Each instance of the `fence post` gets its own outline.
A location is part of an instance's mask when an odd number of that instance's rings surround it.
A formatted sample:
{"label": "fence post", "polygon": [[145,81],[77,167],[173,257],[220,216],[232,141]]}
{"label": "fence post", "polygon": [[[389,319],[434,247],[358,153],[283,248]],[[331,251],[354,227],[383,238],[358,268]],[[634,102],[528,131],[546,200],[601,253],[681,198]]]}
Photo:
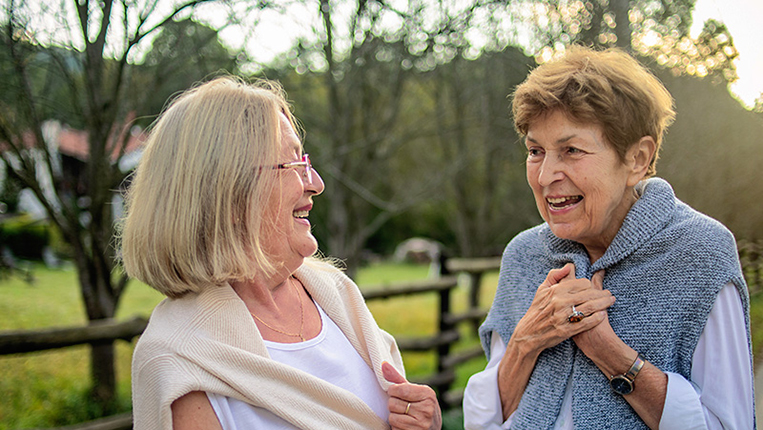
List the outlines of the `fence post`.
{"label": "fence post", "polygon": [[[450,297],[452,289],[448,289],[439,291],[439,313],[438,317],[439,335],[440,336],[448,332],[454,328],[453,324],[449,322],[447,317],[451,311],[451,302]],[[448,356],[450,352],[450,343],[442,343],[437,348],[437,373],[442,374],[446,371],[445,360]],[[443,378],[441,382],[436,386],[437,396],[442,410],[447,409],[445,402],[445,395],[452,384],[451,378]]]}
{"label": "fence post", "polygon": [[[468,311],[473,311],[479,309],[480,305],[479,302],[480,298],[481,282],[483,276],[483,272],[469,272],[470,285],[469,286],[469,306]],[[474,332],[478,334],[481,321],[475,318],[472,322]]]}

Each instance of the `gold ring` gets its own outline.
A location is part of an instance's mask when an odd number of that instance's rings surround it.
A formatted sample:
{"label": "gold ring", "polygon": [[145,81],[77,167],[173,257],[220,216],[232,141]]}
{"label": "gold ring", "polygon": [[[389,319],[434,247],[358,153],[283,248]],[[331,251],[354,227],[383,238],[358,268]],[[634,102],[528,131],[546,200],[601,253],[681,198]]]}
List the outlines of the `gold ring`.
{"label": "gold ring", "polygon": [[411,406],[411,404],[409,401],[408,403],[405,410],[404,414],[408,415],[410,406]]}
{"label": "gold ring", "polygon": [[572,308],[572,312],[568,317],[568,322],[572,323],[576,323],[582,321],[585,316],[583,312],[576,310],[575,306],[573,304]]}

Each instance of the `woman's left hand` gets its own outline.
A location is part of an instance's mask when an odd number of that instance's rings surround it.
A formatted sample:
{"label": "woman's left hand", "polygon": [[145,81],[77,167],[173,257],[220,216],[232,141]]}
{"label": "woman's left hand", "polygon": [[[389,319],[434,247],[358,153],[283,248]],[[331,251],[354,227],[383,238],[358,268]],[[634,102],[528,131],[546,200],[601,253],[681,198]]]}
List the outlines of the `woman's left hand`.
{"label": "woman's left hand", "polygon": [[[596,354],[612,354],[613,345],[624,345],[612,328],[609,322],[607,310],[598,311],[604,315],[601,322],[592,328],[576,335],[572,338],[578,347],[584,354],[593,359]],[[603,290],[603,285],[604,271],[599,271],[592,276],[591,283],[596,290]]]}
{"label": "woman's left hand", "polygon": [[428,386],[410,383],[390,364],[385,361],[382,365],[382,372],[385,379],[393,384],[388,389],[389,399],[388,403],[389,415],[389,423],[392,430],[403,429],[413,429],[440,430],[442,423],[441,411],[434,390]]}

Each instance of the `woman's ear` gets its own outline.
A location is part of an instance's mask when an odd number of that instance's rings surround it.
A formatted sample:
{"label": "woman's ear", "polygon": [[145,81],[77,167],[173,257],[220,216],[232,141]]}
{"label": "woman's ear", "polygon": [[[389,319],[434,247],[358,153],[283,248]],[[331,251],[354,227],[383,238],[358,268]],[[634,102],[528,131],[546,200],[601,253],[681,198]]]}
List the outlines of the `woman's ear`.
{"label": "woman's ear", "polygon": [[656,143],[651,136],[644,136],[627,150],[625,163],[630,171],[628,186],[634,186],[644,178],[655,155],[656,147]]}

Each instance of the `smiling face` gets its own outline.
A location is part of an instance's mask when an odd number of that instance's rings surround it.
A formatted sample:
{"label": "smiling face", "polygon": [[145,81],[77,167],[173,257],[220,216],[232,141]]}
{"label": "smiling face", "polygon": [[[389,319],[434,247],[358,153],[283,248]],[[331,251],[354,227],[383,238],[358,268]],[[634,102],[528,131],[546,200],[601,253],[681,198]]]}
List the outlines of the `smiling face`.
{"label": "smiling face", "polygon": [[528,152],[526,168],[528,182],[532,189],[540,214],[557,237],[578,242],[585,246],[592,262],[601,257],[618,232],[628,212],[637,199],[634,187],[643,177],[645,171],[640,160],[649,155],[640,150],[644,146],[641,141],[628,150],[623,162],[605,138],[600,126],[574,123],[559,109],[540,116],[530,123],[525,141]]}
{"label": "smiling face", "polygon": [[[272,173],[280,176],[268,199],[268,208],[266,212],[266,230],[263,241],[263,249],[278,265],[282,265],[292,272],[301,265],[304,258],[312,255],[318,250],[317,242],[311,232],[311,225],[308,219],[309,212],[313,206],[312,197],[323,192],[324,184],[317,172],[313,171],[311,185],[305,178],[303,166],[272,170]],[[302,156],[302,145],[292,126],[284,115],[279,116],[281,142],[278,164],[299,161]]]}

